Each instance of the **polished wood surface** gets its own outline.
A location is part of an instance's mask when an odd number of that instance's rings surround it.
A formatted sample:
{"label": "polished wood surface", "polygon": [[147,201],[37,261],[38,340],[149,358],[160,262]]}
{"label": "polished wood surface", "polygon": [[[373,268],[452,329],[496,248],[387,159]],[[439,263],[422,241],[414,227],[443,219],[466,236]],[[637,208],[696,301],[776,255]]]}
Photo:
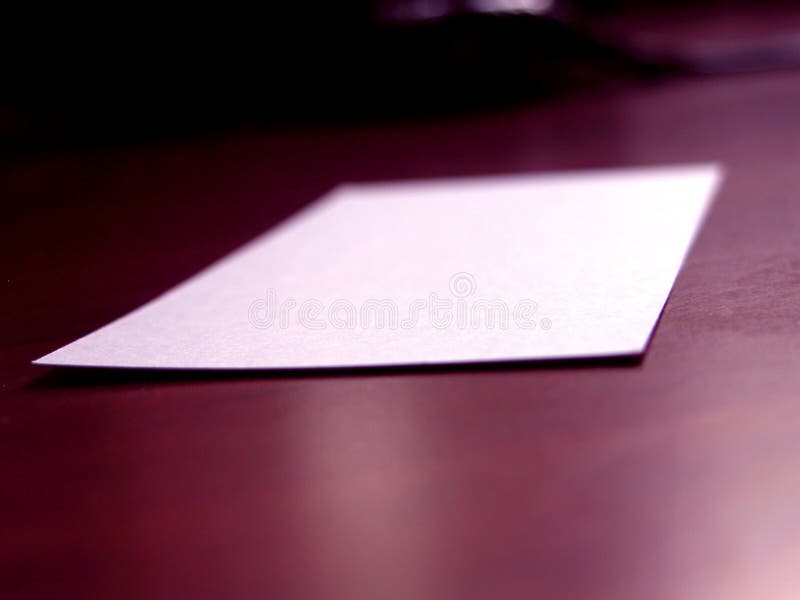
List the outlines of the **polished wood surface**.
{"label": "polished wood surface", "polygon": [[[29,157],[3,166],[2,379],[0,414],[0,593],[3,598],[629,598],[633,599],[798,598],[800,580],[800,73],[777,73],[612,86],[522,108],[434,121],[256,132]],[[724,161],[728,177],[679,277],[644,360],[520,365],[511,367],[225,375],[56,370],[32,366],[29,361],[131,310],[292,213],[340,181],[507,173],[675,163]]]}

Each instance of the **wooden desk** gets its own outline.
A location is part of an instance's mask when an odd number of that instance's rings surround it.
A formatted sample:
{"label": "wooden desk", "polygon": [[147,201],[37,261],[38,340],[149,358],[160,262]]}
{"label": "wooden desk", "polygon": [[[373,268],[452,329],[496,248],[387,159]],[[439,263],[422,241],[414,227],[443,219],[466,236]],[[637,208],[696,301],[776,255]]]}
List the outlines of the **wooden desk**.
{"label": "wooden desk", "polygon": [[[16,162],[2,169],[3,223],[2,395],[0,401],[0,586],[3,598],[549,598],[636,599],[795,598],[800,586],[800,76],[784,73],[618,86],[509,112],[434,122],[242,134],[74,153]],[[340,181],[466,175],[676,163],[724,160],[729,176],[671,295],[646,357],[640,364],[604,363],[436,371],[264,374],[253,376],[66,372],[30,366],[27,362],[131,310],[282,219]]]}

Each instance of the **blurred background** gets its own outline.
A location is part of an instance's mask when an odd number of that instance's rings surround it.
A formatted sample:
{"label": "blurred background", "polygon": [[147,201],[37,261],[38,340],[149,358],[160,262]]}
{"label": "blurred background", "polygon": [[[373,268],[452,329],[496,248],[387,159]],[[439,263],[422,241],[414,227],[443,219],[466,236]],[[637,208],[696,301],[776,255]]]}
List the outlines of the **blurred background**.
{"label": "blurred background", "polygon": [[499,107],[530,103],[621,80],[654,80],[794,68],[800,65],[800,6],[787,1],[549,0],[363,0],[350,2],[265,4],[252,13],[220,5],[172,11],[145,9],[135,5],[106,12],[69,7],[18,15],[5,10],[3,84],[0,93],[0,156],[6,159],[65,148],[241,128],[282,126],[287,123],[393,120],[491,110]]}

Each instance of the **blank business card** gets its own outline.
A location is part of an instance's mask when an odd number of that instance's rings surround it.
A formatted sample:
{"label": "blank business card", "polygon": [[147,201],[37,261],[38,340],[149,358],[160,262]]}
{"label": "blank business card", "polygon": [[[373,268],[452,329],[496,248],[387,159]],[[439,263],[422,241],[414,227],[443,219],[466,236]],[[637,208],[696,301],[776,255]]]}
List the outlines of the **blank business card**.
{"label": "blank business card", "polygon": [[280,225],[137,310],[34,362],[45,365],[185,369],[246,369],[387,366],[600,357],[643,353],[679,270],[721,179],[721,169],[715,165],[688,166],[342,185]]}

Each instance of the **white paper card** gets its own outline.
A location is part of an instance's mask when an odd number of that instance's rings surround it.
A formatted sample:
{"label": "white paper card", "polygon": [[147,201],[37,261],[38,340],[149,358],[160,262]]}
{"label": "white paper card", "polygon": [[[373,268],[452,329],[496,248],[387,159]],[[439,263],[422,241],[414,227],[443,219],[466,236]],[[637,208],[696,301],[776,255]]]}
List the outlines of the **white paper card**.
{"label": "white paper card", "polygon": [[643,353],[684,258],[722,176],[717,165],[691,166],[369,184],[343,185],[277,227],[138,310],[36,361],[48,365],[206,369],[283,368],[411,365],[631,355]]}

